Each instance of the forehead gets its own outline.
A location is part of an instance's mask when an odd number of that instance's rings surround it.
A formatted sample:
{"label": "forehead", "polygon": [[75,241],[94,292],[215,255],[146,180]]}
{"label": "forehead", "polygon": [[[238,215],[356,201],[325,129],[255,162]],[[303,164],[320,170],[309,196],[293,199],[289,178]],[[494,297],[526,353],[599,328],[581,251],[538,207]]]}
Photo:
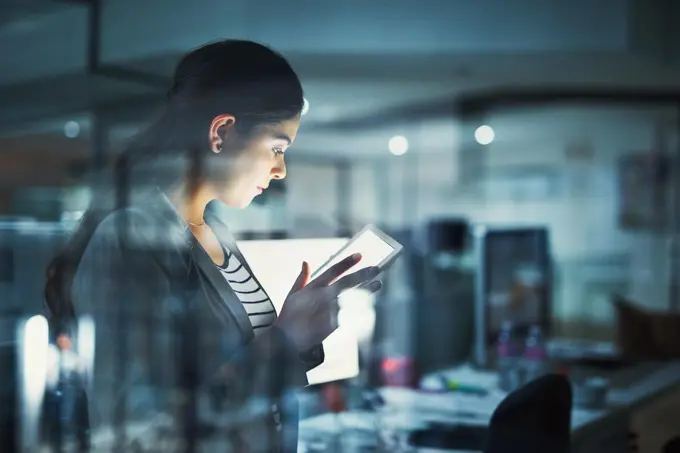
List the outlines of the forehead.
{"label": "forehead", "polygon": [[264,136],[267,138],[278,139],[292,143],[295,139],[300,125],[300,119],[298,117],[292,119],[277,123],[265,125],[261,127],[259,135]]}

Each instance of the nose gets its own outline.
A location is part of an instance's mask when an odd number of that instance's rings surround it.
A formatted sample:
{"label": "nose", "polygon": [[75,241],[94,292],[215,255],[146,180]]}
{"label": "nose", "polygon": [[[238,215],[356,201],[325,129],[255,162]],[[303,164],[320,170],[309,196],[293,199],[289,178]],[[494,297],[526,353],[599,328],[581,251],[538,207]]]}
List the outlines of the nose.
{"label": "nose", "polygon": [[283,158],[279,158],[281,159],[277,159],[277,161],[276,165],[272,168],[271,173],[272,179],[283,179],[286,177],[287,171],[285,162]]}

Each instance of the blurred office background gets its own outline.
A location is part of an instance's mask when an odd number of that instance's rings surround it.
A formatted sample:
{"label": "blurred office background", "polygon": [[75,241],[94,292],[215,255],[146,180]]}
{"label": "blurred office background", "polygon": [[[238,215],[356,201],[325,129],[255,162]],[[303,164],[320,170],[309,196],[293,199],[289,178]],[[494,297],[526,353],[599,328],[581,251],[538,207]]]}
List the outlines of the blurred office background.
{"label": "blurred office background", "polygon": [[[377,316],[378,346],[389,353],[416,357],[422,370],[433,370],[467,358],[473,331],[473,279],[476,271],[469,241],[443,248],[455,255],[450,273],[435,259],[438,245],[426,233],[431,222],[461,218],[470,231],[480,223],[505,227],[537,226],[548,228],[553,269],[551,335],[577,339],[616,341],[617,318],[612,299],[614,293],[653,310],[678,310],[680,209],[679,186],[680,80],[680,5],[666,0],[573,0],[569,2],[541,0],[443,0],[375,2],[174,0],[0,0],[0,306],[5,319],[41,312],[44,265],[87,205],[92,184],[91,171],[105,166],[135,133],[144,127],[161,108],[174,65],[183,53],[208,41],[232,37],[261,41],[284,53],[301,75],[308,105],[296,145],[287,154],[288,178],[263,201],[243,212],[229,213],[230,225],[241,239],[302,239],[346,237],[373,222],[405,243],[408,251],[387,277]],[[449,348],[432,348],[435,342],[453,345]]]}

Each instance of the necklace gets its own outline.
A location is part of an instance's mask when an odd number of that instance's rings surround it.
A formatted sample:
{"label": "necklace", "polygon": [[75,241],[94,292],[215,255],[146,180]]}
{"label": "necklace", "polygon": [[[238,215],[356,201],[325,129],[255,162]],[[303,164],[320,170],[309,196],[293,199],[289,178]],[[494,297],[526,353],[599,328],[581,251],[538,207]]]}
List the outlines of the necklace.
{"label": "necklace", "polygon": [[188,221],[187,222],[188,224],[193,227],[201,227],[205,225],[205,221],[204,221],[200,223],[195,223]]}

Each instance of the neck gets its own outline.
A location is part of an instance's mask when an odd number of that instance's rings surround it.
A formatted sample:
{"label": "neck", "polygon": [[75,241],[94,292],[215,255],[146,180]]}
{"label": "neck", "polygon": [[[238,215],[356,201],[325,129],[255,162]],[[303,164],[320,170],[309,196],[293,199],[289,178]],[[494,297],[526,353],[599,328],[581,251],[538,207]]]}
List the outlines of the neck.
{"label": "neck", "polygon": [[184,187],[182,187],[169,197],[172,203],[179,214],[189,225],[198,226],[204,224],[204,214],[207,204],[215,198],[214,194],[205,187],[200,187],[190,192]]}

